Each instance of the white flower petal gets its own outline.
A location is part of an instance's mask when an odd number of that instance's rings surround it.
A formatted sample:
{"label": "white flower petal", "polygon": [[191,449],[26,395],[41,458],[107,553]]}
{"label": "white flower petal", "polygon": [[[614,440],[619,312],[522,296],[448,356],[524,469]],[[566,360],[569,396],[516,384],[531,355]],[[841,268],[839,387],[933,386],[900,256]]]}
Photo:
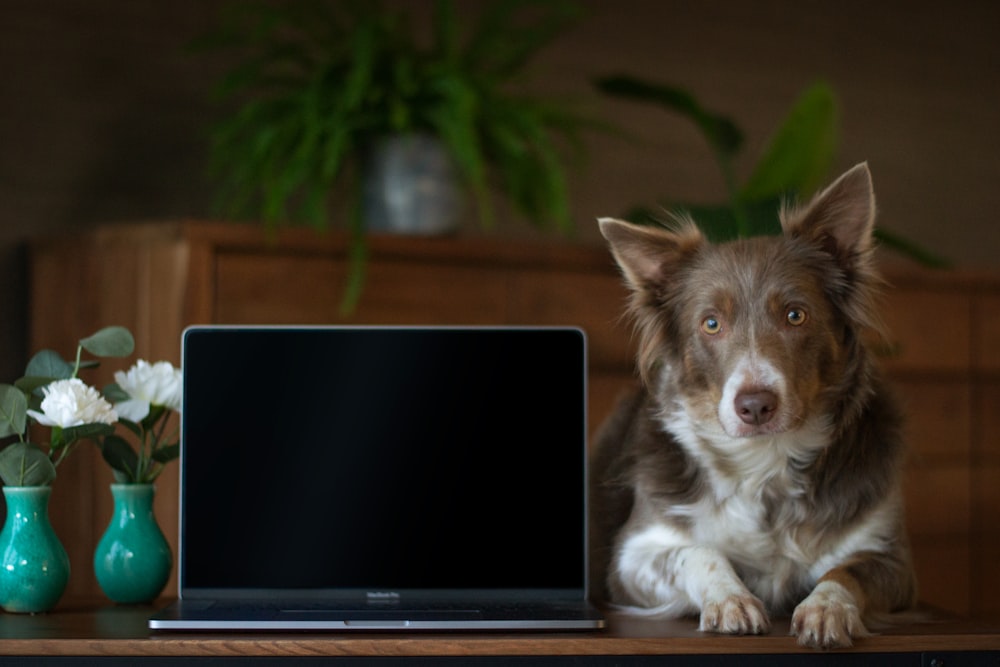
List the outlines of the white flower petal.
{"label": "white flower petal", "polygon": [[38,423],[44,426],[58,426],[59,424],[42,413],[28,409],[27,414],[34,419]]}
{"label": "white flower petal", "polygon": [[130,399],[126,401],[115,403],[114,408],[120,418],[128,419],[133,422],[139,422],[149,414],[150,406],[150,402],[137,399]]}
{"label": "white flower petal", "polygon": [[40,424],[65,428],[95,423],[112,424],[118,420],[118,415],[107,400],[95,389],[87,385],[77,378],[54,381],[42,389],[44,397],[41,403],[42,412],[28,411]]}
{"label": "white flower petal", "polygon": [[126,372],[118,371],[114,376],[117,383],[132,399],[168,408],[176,411],[180,410],[182,387],[182,375],[180,370],[173,367],[169,362],[161,361],[151,365],[144,360],[139,359],[135,365]]}

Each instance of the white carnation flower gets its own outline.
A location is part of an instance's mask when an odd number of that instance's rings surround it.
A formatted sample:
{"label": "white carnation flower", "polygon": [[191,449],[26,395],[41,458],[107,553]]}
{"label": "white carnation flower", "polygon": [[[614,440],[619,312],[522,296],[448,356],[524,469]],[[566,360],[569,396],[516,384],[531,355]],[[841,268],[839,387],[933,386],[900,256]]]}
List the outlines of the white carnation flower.
{"label": "white carnation flower", "polygon": [[122,417],[134,422],[139,422],[149,414],[151,404],[161,406],[180,412],[182,388],[182,372],[164,360],[151,365],[140,358],[133,367],[126,372],[118,371],[114,374],[115,381],[122,390],[130,396],[129,400],[114,404],[115,408]]}
{"label": "white carnation flower", "polygon": [[41,412],[31,410],[27,411],[39,424],[64,428],[96,423],[113,424],[118,420],[118,414],[108,401],[94,388],[87,385],[78,378],[53,381],[42,389],[44,397],[41,403]]}

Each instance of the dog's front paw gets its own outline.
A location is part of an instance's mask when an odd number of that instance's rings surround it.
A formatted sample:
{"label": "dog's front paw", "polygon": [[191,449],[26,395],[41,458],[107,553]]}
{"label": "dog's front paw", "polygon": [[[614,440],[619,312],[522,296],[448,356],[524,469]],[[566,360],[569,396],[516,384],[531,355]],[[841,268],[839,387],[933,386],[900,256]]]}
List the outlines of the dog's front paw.
{"label": "dog's front paw", "polygon": [[699,630],[704,631],[731,634],[764,634],[770,629],[770,623],[763,604],[760,600],[748,592],[732,594],[717,600],[710,600],[705,602],[701,613]]}
{"label": "dog's front paw", "polygon": [[862,621],[859,610],[850,594],[839,584],[832,582],[823,582],[801,603],[797,606],[793,614],[791,624],[791,634],[798,636],[798,643],[804,646],[827,649],[850,647],[854,638],[864,637],[869,634]]}

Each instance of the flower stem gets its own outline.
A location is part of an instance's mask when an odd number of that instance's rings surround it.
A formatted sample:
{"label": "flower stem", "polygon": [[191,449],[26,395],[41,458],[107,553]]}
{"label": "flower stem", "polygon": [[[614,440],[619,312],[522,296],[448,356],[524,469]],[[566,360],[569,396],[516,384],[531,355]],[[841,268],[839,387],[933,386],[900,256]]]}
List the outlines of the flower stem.
{"label": "flower stem", "polygon": [[81,363],[83,345],[78,345],[76,352],[75,364],[74,367],[73,372],[71,377],[74,378],[78,377],[80,367]]}

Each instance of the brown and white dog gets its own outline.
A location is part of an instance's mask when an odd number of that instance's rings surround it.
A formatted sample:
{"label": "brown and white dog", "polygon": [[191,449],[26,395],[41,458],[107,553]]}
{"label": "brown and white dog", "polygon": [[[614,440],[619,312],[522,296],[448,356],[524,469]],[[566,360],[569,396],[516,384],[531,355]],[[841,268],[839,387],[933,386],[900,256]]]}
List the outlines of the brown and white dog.
{"label": "brown and white dog", "polygon": [[766,633],[773,615],[791,613],[791,631],[802,645],[828,648],[849,646],[870,624],[915,604],[916,588],[903,521],[900,474],[903,445],[900,412],[877,371],[865,335],[880,328],[874,295],[878,280],[873,261],[874,194],[867,164],[858,164],[803,207],[781,211],[782,235],[710,244],[690,220],[681,220],[674,231],[603,218],[599,224],[631,291],[630,309],[638,335],[639,390],[615,410],[596,439],[592,462],[592,581],[605,584],[604,599],[633,613],[664,617],[700,614],[700,630],[724,633]]}

